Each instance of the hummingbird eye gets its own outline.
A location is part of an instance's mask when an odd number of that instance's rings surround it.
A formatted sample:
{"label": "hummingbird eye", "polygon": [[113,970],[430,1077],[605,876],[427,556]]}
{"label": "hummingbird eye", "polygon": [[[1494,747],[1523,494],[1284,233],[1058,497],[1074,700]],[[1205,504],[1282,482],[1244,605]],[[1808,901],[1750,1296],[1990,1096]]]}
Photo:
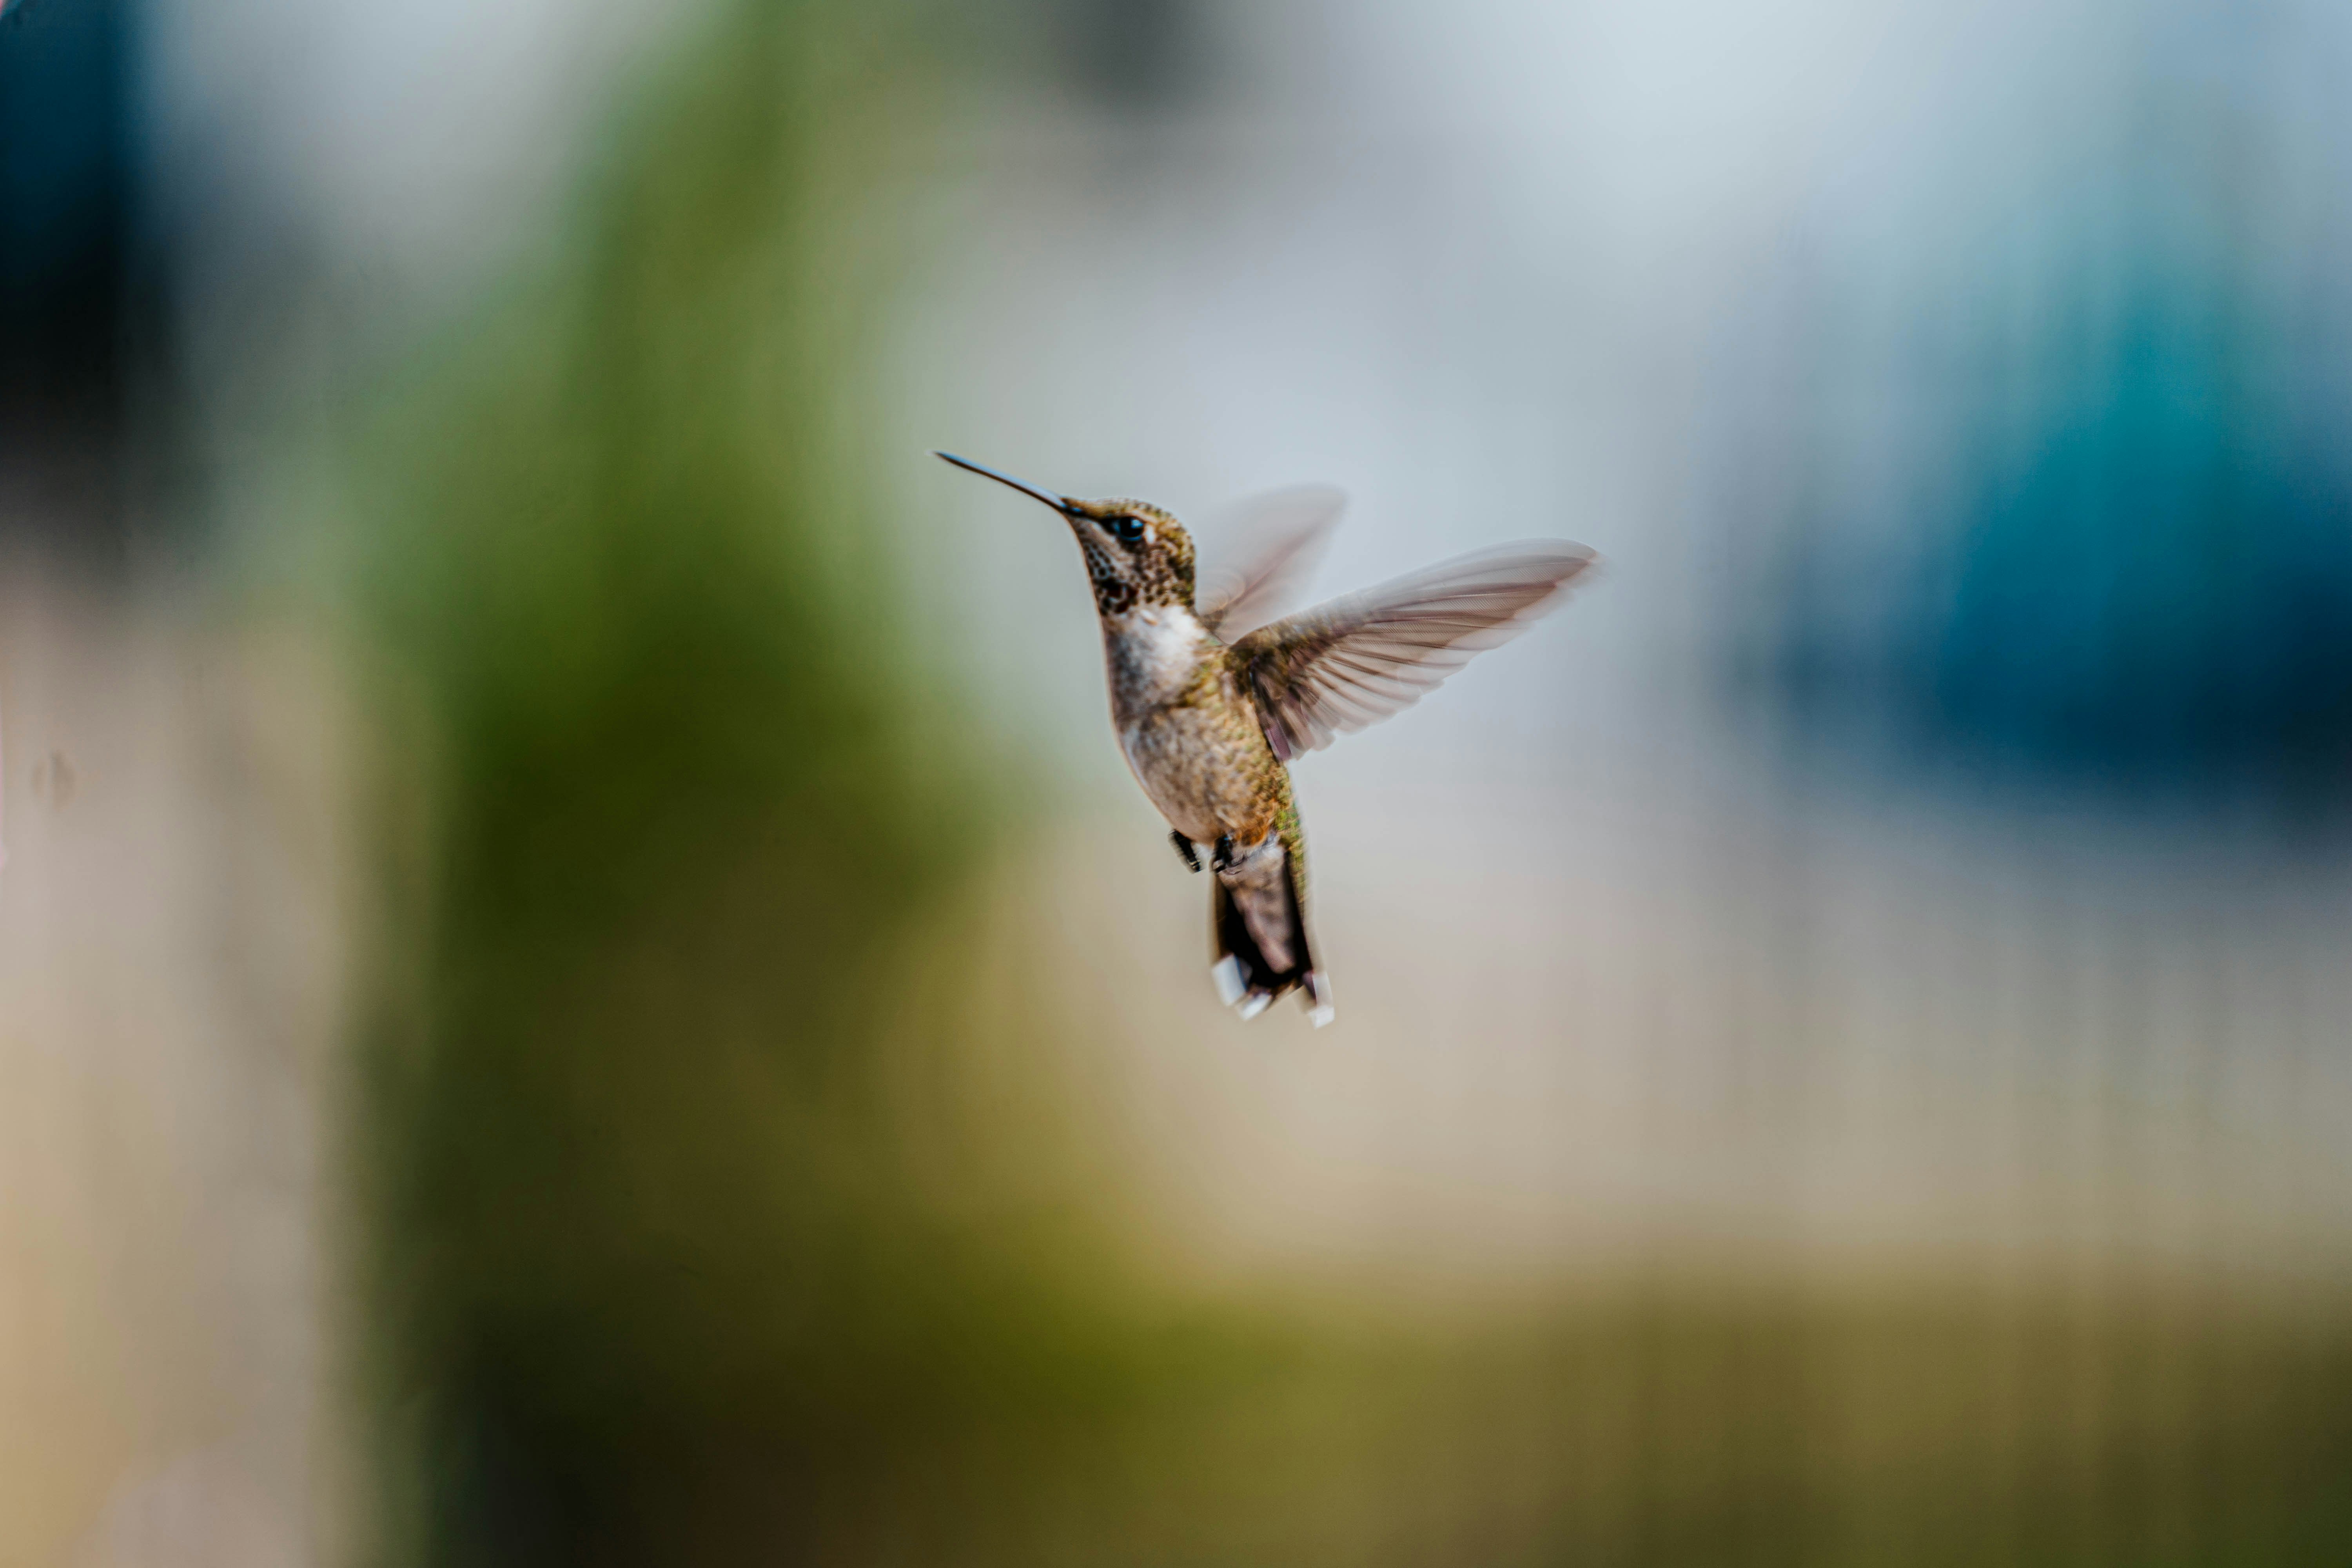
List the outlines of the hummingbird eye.
{"label": "hummingbird eye", "polygon": [[1111,518],[1106,525],[1114,537],[1124,543],[1132,544],[1140,541],[1144,531],[1144,524],[1140,519],[1129,514]]}

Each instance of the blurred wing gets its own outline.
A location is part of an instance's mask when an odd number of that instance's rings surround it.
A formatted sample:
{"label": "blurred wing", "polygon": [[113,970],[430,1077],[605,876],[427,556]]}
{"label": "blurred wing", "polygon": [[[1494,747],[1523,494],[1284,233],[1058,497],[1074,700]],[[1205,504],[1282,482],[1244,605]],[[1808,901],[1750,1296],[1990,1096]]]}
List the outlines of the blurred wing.
{"label": "blurred wing", "polygon": [[1566,542],[1530,541],[1465,556],[1262,627],[1235,643],[1270,745],[1283,761],[1326,745],[1339,732],[1361,729],[1410,705],[1479,652],[1507,640],[1557,602],[1567,584],[1592,565],[1593,552]]}
{"label": "blurred wing", "polygon": [[1301,486],[1255,497],[1238,505],[1238,519],[1215,531],[1241,548],[1239,567],[1223,567],[1203,574],[1196,598],[1199,617],[1204,626],[1230,640],[1278,616],[1302,589],[1320,560],[1345,502],[1345,494],[1328,486]]}

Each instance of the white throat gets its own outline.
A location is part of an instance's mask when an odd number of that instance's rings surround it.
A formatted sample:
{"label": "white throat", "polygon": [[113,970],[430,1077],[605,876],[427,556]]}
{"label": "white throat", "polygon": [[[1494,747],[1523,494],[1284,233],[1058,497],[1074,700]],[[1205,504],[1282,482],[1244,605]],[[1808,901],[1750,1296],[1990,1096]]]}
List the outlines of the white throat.
{"label": "white throat", "polygon": [[1212,637],[1191,610],[1183,605],[1150,605],[1102,619],[1114,708],[1120,716],[1140,713],[1172,701],[1189,688]]}

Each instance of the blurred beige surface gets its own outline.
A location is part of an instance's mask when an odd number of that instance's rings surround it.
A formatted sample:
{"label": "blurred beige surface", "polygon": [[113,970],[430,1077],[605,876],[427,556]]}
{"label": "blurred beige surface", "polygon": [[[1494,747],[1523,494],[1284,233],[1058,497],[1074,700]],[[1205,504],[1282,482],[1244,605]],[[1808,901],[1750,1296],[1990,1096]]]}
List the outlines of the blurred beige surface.
{"label": "blurred beige surface", "polygon": [[291,1565],[318,1561],[331,1528],[336,1462],[326,1396],[325,1122],[348,950],[347,738],[319,654],[296,636],[234,635],[192,621],[173,602],[101,595],[19,559],[0,571],[0,726],[5,726],[7,864],[0,878],[0,1563]]}
{"label": "blurred beige surface", "polygon": [[2336,960],[2352,931],[2335,879],[2200,866],[2113,847],[1983,842],[1914,822],[1793,816],[1753,796],[1696,800],[1672,784],[1538,795],[1512,785],[1507,768],[1421,798],[1341,781],[1339,750],[1301,766],[1322,952],[1342,996],[1339,1026],[1316,1034],[1285,1007],[1247,1026],[1222,1016],[1206,980],[1202,896],[1137,813],[1112,813],[1024,873],[1058,889],[1043,970],[1088,975],[1072,1031],[1114,1054],[1141,1155],[1214,1255],[1285,1273],[1377,1279],[1383,1289],[1485,1292],[1680,1263],[1750,1278],[1993,1279],[2025,1286],[2150,1270],[2230,1280],[2253,1291],[2344,1280],[2352,1173],[2338,1133],[2352,1108],[2336,1021],[2352,1016],[2352,978]]}

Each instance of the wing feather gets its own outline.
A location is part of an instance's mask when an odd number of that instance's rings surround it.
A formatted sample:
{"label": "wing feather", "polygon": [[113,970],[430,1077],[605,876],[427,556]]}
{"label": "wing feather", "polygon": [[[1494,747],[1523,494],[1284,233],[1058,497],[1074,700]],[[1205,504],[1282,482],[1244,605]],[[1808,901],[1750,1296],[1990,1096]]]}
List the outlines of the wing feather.
{"label": "wing feather", "polygon": [[1345,494],[1328,486],[1300,486],[1259,496],[1235,505],[1233,518],[1214,531],[1249,552],[1240,564],[1214,570],[1203,575],[1196,593],[1196,613],[1204,626],[1230,640],[1279,616],[1303,588],[1319,562],[1345,503]]}
{"label": "wing feather", "polygon": [[1508,640],[1558,602],[1567,586],[1594,563],[1591,550],[1566,542],[1530,541],[1465,556],[1258,628],[1234,642],[1269,742],[1283,761],[1328,744],[1337,734],[1366,727],[1415,702],[1478,652]]}

